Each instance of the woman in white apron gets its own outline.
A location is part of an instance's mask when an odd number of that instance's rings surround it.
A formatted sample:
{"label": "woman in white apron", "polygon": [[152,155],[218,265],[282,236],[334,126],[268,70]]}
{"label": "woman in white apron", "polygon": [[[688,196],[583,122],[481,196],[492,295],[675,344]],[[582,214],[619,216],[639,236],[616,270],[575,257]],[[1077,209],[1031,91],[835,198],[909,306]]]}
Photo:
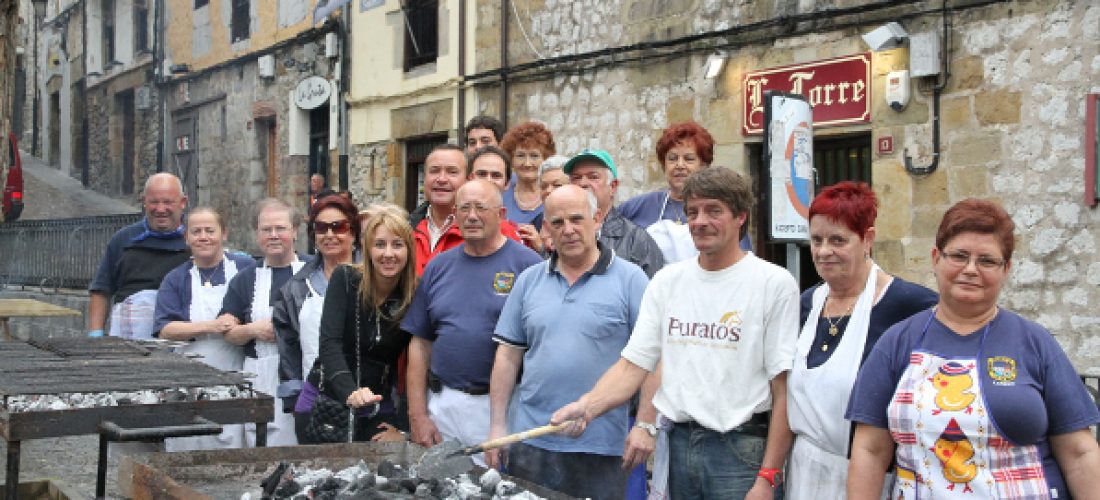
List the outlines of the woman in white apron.
{"label": "woman in white apron", "polygon": [[[223,246],[227,236],[220,214],[212,208],[202,207],[191,210],[187,219],[185,238],[193,260],[176,268],[165,277],[157,294],[155,336],[163,339],[189,342],[178,352],[195,357],[200,361],[217,369],[228,371],[241,371],[244,356],[241,347],[225,341],[224,335],[233,325],[232,321],[217,318],[228,283],[240,270],[253,267],[255,263],[250,257],[226,253]],[[241,447],[241,425],[226,425],[220,435],[169,439],[165,441],[166,451],[177,451]]]}
{"label": "woman in white apron", "polygon": [[[268,395],[276,396],[278,384],[279,355],[272,320],[272,302],[280,288],[305,265],[294,252],[294,244],[300,224],[300,217],[295,209],[281,200],[269,198],[258,202],[256,212],[256,241],[263,254],[263,260],[258,267],[241,272],[231,281],[222,304],[222,312],[219,317],[236,323],[226,334],[227,341],[244,346],[245,356],[243,371],[254,374],[253,388]],[[272,446],[288,446],[296,444],[292,416],[283,410],[283,401],[276,397],[274,419],[267,425],[267,445]],[[255,446],[255,424],[245,424],[245,446]]]}
{"label": "woman in white apron", "polygon": [[940,298],[936,306],[900,322],[881,338],[866,361],[853,390],[846,415],[857,424],[852,449],[847,492],[851,499],[876,498],[883,487],[883,472],[896,462],[891,498],[922,499],[1093,499],[1100,498],[1100,448],[1089,427],[1100,423],[1100,411],[1056,339],[1047,329],[997,305],[1001,288],[1008,278],[1015,241],[1013,220],[998,203],[968,198],[947,209],[937,232],[931,258]]}
{"label": "woman in white apron", "polygon": [[347,198],[338,193],[318,198],[311,208],[308,221],[317,254],[279,290],[273,304],[273,321],[280,358],[279,381],[276,396],[283,400],[284,409],[294,409],[305,376],[313,365],[319,350],[319,329],[325,292],[333,272],[339,265],[353,262],[354,247],[359,240],[360,224],[357,207]]}
{"label": "woman in white apron", "polygon": [[412,228],[408,225],[406,212],[393,205],[379,204],[371,207],[363,227],[362,242],[364,261],[358,265],[337,267],[324,301],[324,312],[320,327],[320,353],[305,382],[295,410],[295,415],[303,432],[314,403],[321,390],[328,397],[357,409],[353,437],[356,441],[373,440],[403,440],[404,410],[395,403],[394,394],[399,358],[409,343],[410,335],[400,329],[400,322],[414,294],[416,283]]}
{"label": "woman in white apron", "polygon": [[849,446],[852,434],[852,424],[844,418],[844,411],[859,369],[871,347],[891,325],[933,305],[937,295],[925,288],[891,276],[880,269],[870,257],[875,236],[876,196],[866,184],[843,182],[826,188],[814,200],[810,207],[810,246],[815,269],[825,282],[804,292],[802,299],[802,330],[798,341],[795,362],[788,379],[788,418],[795,438],[788,464],[786,495],[788,499],[845,498]]}

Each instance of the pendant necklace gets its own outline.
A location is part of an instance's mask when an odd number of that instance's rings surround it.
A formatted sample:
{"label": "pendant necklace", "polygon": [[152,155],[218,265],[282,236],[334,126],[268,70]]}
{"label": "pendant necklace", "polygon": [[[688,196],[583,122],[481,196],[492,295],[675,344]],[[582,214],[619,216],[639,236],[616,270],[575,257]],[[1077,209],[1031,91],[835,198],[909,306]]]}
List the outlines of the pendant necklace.
{"label": "pendant necklace", "polygon": [[[839,333],[839,326],[845,317],[849,317],[856,302],[853,302],[845,312],[843,315],[837,317],[835,323],[830,317],[825,314],[825,308],[823,307],[822,315],[829,325],[828,332],[831,338],[835,338]],[[821,348],[823,352],[827,352],[829,348],[828,339],[826,339]],[[826,297],[826,306],[829,299],[830,298]]]}
{"label": "pendant necklace", "polygon": [[209,274],[204,273],[202,269],[197,267],[198,271],[203,282],[203,288],[212,288],[212,278],[219,268],[221,268],[225,261],[222,261],[216,266],[210,270]]}

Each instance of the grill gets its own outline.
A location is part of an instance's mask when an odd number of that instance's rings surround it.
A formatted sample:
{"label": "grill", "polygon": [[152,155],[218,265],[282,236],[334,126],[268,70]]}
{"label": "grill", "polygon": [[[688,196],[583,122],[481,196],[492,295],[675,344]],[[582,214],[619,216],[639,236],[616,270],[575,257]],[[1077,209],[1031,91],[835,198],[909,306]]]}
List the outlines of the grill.
{"label": "grill", "polygon": [[169,343],[145,343],[110,338],[55,338],[32,341],[0,343],[0,434],[7,442],[7,498],[14,500],[19,471],[20,442],[24,440],[100,433],[100,458],[97,494],[103,496],[107,446],[110,441],[158,440],[167,437],[218,433],[220,424],[257,423],[257,446],[266,443],[266,423],[273,418],[273,398],[254,391],[244,374],[224,372],[168,351]]}
{"label": "grill", "polygon": [[[424,448],[410,443],[363,442],[358,443],[243,449],[144,454],[124,457],[119,467],[119,484],[124,495],[135,500],[238,500],[244,491],[256,489],[262,479],[272,473],[281,461],[298,467],[339,469],[354,465],[362,460],[374,469],[383,459],[405,466],[415,463],[424,452]],[[549,500],[567,500],[571,497],[514,477],[503,476],[529,491]],[[485,469],[475,468],[473,474],[480,475]]]}

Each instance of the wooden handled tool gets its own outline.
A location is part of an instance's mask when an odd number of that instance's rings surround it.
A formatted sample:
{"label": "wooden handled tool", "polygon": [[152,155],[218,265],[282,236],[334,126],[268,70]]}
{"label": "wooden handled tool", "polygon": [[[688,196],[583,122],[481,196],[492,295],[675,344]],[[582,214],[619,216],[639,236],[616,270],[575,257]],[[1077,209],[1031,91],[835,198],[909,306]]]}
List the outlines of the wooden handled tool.
{"label": "wooden handled tool", "polygon": [[490,440],[480,443],[480,444],[464,448],[451,453],[447,457],[462,455],[468,456],[515,443],[549,434],[556,433],[568,427],[572,422],[568,421],[555,425],[547,425]]}

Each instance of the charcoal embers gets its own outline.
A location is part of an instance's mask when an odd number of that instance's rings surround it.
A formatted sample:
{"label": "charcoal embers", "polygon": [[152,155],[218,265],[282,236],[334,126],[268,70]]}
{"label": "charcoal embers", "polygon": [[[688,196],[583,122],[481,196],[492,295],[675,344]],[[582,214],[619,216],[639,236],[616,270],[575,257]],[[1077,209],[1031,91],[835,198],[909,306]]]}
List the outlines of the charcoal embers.
{"label": "charcoal embers", "polygon": [[[328,469],[299,469],[292,467],[281,476],[271,498],[297,500],[437,499],[444,500],[533,500],[542,498],[519,487],[511,481],[503,480],[497,471],[490,470],[476,479],[465,473],[445,478],[424,478],[415,476],[402,467],[387,460],[379,464],[376,472],[372,472],[366,463],[362,462],[354,466],[335,472]],[[252,498],[249,493],[241,498]]]}

